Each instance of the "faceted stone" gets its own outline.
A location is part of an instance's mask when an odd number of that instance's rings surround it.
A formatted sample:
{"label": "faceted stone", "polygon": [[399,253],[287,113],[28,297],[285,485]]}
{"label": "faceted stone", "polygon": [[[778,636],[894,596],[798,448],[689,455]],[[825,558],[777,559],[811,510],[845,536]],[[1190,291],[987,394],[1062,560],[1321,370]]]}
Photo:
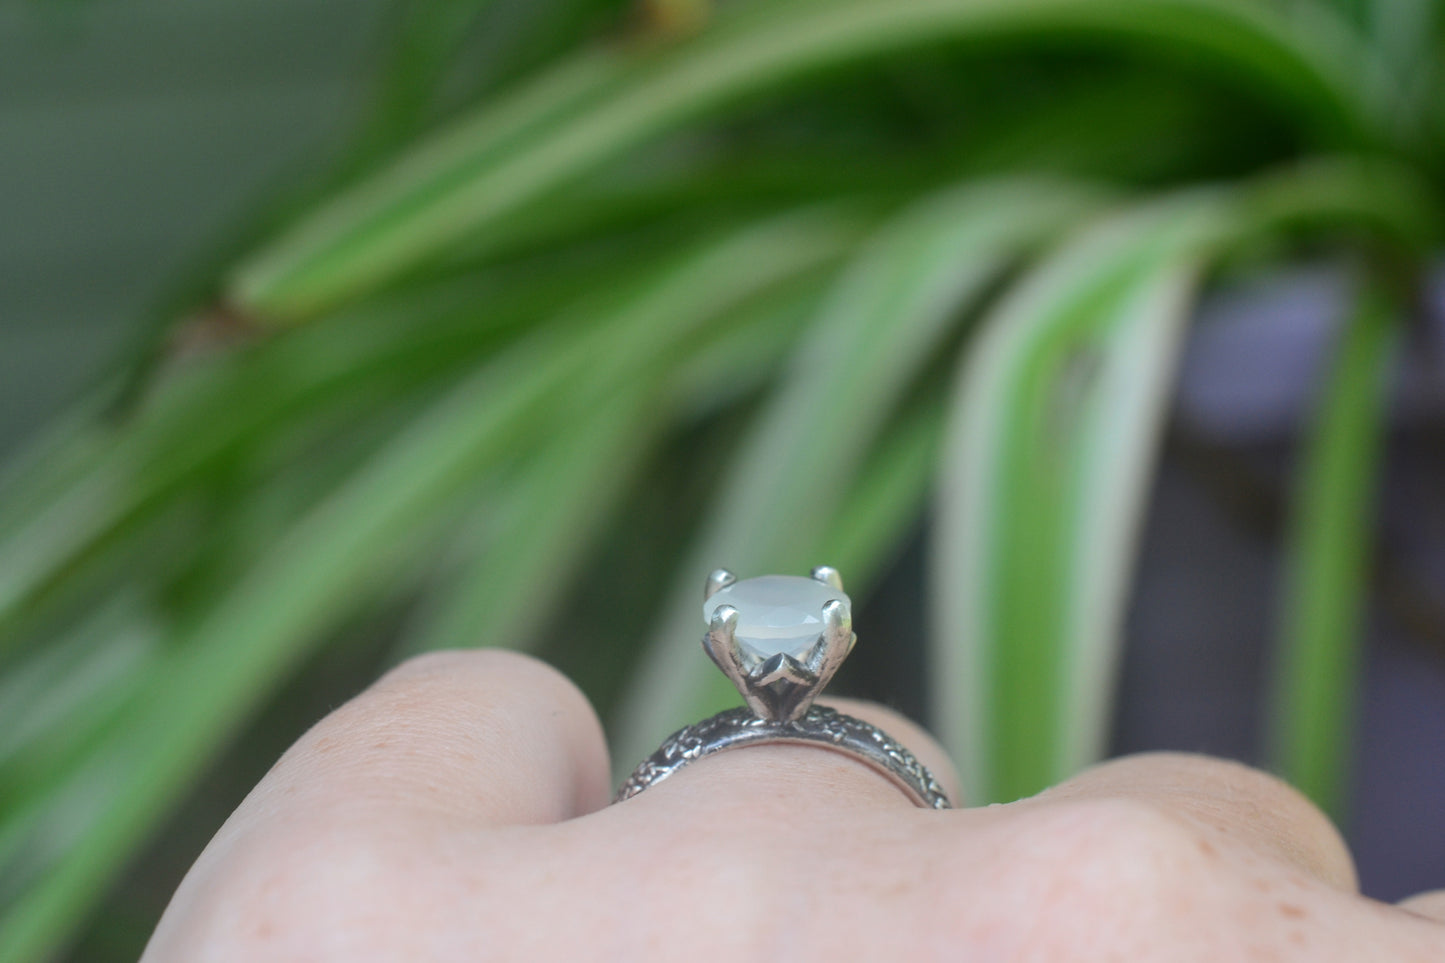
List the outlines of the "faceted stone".
{"label": "faceted stone", "polygon": [[824,628],[823,606],[829,601],[838,599],[851,606],[850,598],[843,592],[815,579],[803,577],[771,575],[734,582],[713,594],[704,604],[704,619],[709,625],[719,605],[728,604],[739,611],[735,637],[761,660],[782,652],[802,661]]}

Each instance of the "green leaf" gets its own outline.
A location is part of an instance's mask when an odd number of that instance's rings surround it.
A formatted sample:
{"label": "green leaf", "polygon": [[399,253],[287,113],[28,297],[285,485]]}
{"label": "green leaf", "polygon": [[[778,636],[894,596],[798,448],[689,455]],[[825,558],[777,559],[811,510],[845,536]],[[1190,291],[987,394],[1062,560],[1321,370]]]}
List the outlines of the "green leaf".
{"label": "green leaf", "polygon": [[[108,732],[117,714],[160,663],[162,628],[152,612],[130,592],[100,605],[74,629],[10,668],[0,682],[0,813],[0,907],[18,898],[41,867],[65,854],[76,825],[97,815],[107,803],[103,788],[87,778],[76,779],[76,763],[101,732]],[[70,785],[41,799],[15,798],[22,786],[53,768],[66,769]],[[94,763],[86,759],[80,770],[89,771]]]}
{"label": "green leaf", "polygon": [[1248,210],[1243,228],[1259,239],[1275,239],[1288,232],[1349,231],[1352,236],[1380,250],[1382,258],[1407,264],[1429,255],[1441,241],[1442,199],[1438,190],[1417,171],[1395,162],[1372,157],[1324,155],[1276,168],[1240,185],[1240,205]]}
{"label": "green leaf", "polygon": [[357,153],[363,156],[403,143],[426,127],[436,107],[436,100],[474,23],[496,4],[497,0],[404,0],[395,6],[387,34],[393,39],[376,90]]}
{"label": "green leaf", "polygon": [[1274,760],[1285,777],[1335,817],[1343,816],[1368,579],[1374,500],[1386,427],[1388,374],[1398,354],[1400,306],[1377,285],[1365,283],[1343,333],[1332,370],[1328,373],[1299,471],[1293,523],[1287,547],[1288,580],[1271,727]]}
{"label": "green leaf", "polygon": [[843,273],[814,324],[802,339],[778,389],[733,460],[701,534],[679,568],[671,596],[626,700],[615,758],[622,767],[643,756],[672,729],[735,697],[693,644],[701,631],[699,594],[705,574],[722,565],[744,576],[774,572],[798,572],[828,561],[817,557],[830,526],[848,523],[836,515],[863,458],[921,369],[955,328],[960,313],[1024,247],[1082,214],[1095,200],[1080,189],[1046,181],[985,182],[928,198],[892,222]]}
{"label": "green leaf", "polygon": [[[1439,5],[1433,0],[1371,0],[1366,25],[1368,33],[1380,51],[1382,57],[1398,73],[1406,75],[1412,81],[1423,79],[1413,75],[1427,67],[1440,19]],[[1427,96],[1427,91],[1417,88],[1412,92],[1416,96]]]}
{"label": "green leaf", "polygon": [[819,557],[828,559],[841,571],[848,572],[851,581],[863,586],[873,584],[884,571],[926,505],[943,434],[943,407],[927,396],[926,403],[915,404],[883,433],[877,446],[857,473],[837,515],[848,523],[831,526],[821,539]]}
{"label": "green leaf", "polygon": [[1133,548],[1190,292],[1204,248],[1219,240],[1234,211],[1218,193],[1196,193],[1110,218],[1072,238],[1033,271],[989,314],[960,369],[941,472],[933,571],[932,632],[934,703],[939,734],[959,760],[970,792],[981,801],[1010,800],[1034,793],[1099,754],[1103,744],[1119,628]]}
{"label": "green leaf", "polygon": [[576,57],[509,99],[485,108],[402,157],[393,167],[337,198],[234,271],[229,286],[230,300],[244,315],[275,324],[309,316],[384,283],[476,232],[504,230],[503,220],[662,132],[831,68],[925,47],[969,41],[997,44],[1058,37],[1150,55],[1162,49],[1185,52],[1303,120],[1321,142],[1336,146],[1375,148],[1385,143],[1390,91],[1358,38],[1324,15],[1287,19],[1267,6],[1240,0],[807,0],[790,4],[752,3],[721,13],[711,28],[692,40],[633,57],[601,53]]}
{"label": "green leaf", "polygon": [[555,434],[502,488],[489,506],[485,535],[472,561],[457,577],[440,606],[425,615],[423,624],[407,645],[409,651],[467,647],[529,648],[552,606],[561,596],[605,514],[623,492],[659,428],[656,384],[646,383],[627,387]]}
{"label": "green leaf", "polygon": [[87,719],[103,718],[118,705],[117,696],[127,690],[130,682],[143,677],[158,655],[159,627],[154,616],[131,593],[98,606],[68,635],[54,640],[0,677],[0,774],[7,791],[14,785],[13,761],[23,751],[34,752],[38,746],[49,755],[64,753],[54,742],[85,731]]}

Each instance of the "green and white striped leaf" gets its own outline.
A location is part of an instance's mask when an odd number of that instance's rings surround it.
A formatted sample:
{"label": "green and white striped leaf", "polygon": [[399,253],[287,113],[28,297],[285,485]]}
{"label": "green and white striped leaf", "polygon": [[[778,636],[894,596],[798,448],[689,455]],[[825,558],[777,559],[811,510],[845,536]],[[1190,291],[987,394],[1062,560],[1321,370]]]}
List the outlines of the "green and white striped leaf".
{"label": "green and white striped leaf", "polygon": [[959,761],[970,793],[983,802],[1031,795],[1100,753],[1103,744],[1121,616],[1137,532],[1182,330],[1202,255],[1230,223],[1232,210],[1220,194],[1201,192],[1109,218],[1071,238],[1029,274],[989,314],[960,368],[942,465],[932,575],[933,702],[938,732]]}

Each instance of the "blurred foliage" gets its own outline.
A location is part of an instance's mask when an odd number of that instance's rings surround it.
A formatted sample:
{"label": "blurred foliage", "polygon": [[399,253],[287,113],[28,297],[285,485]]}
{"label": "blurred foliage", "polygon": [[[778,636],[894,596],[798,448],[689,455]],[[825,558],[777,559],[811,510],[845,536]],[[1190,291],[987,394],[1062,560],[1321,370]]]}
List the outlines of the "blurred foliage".
{"label": "blurred foliage", "polygon": [[[396,5],[371,112],[331,174],[263,205],[185,279],[120,373],[6,470],[0,504],[0,960],[42,960],[72,939],[97,898],[265,702],[323,651],[356,644],[371,620],[395,625],[396,654],[454,645],[551,646],[613,721],[620,767],[729,696],[695,648],[702,574],[721,564],[745,574],[835,564],[861,597],[932,504],[930,682],[938,727],[981,801],[1027,795],[1101,753],[1131,561],[1183,329],[1200,288],[1218,274],[1326,256],[1357,276],[1360,298],[1321,401],[1301,473],[1276,729],[1280,768],[1326,805],[1339,805],[1384,373],[1424,263],[1441,240],[1441,22],[1424,0],[699,0],[405,0]],[[599,570],[610,595],[589,598]]]}

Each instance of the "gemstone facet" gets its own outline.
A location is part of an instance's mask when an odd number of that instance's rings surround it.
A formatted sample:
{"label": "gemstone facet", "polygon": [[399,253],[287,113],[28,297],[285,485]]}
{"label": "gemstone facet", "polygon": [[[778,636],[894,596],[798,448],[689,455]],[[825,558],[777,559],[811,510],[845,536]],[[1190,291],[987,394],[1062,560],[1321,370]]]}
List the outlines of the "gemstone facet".
{"label": "gemstone facet", "polygon": [[838,600],[852,607],[847,593],[812,578],[771,575],[734,582],[718,590],[705,601],[703,613],[705,621],[710,623],[717,608],[724,604],[732,606],[739,613],[734,637],[757,659],[764,660],[781,653],[804,662],[825,628],[823,608],[829,601]]}

